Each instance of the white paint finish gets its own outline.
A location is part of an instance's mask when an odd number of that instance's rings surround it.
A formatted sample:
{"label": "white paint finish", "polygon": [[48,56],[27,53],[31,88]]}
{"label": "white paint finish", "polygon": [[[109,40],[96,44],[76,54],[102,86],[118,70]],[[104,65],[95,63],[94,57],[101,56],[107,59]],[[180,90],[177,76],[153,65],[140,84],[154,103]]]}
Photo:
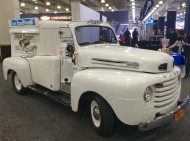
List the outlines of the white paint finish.
{"label": "white paint finish", "polygon": [[34,84],[32,80],[30,68],[29,63],[26,59],[19,57],[10,57],[12,58],[8,58],[3,61],[3,71],[5,80],[7,80],[8,70],[12,70],[16,72],[18,75],[24,87],[26,87],[30,85],[33,85]]}
{"label": "white paint finish", "polygon": [[60,58],[57,56],[35,56],[32,58],[27,58],[30,63],[32,78],[34,82],[47,88],[54,91],[59,91],[60,89],[60,77],[61,79],[60,73],[61,75],[60,68]]}
{"label": "white paint finish", "polygon": [[0,10],[0,34],[1,32],[0,37],[0,45],[9,45],[11,44],[9,32],[9,26],[8,21],[11,19],[18,19],[20,17],[19,0],[0,0],[1,3],[0,8],[1,12]]}
{"label": "white paint finish", "polygon": [[72,59],[70,58],[64,59],[66,58],[62,58],[63,65],[61,67],[61,82],[65,83],[63,82],[65,82],[65,78],[69,79],[68,80],[67,82],[69,83],[72,82],[73,72],[73,66]]}
{"label": "white paint finish", "polygon": [[[165,113],[170,111],[172,109],[177,105],[177,100],[179,99],[181,87],[178,88],[178,98],[171,104],[168,107],[157,109],[153,107],[153,103],[146,103],[143,98],[144,93],[145,89],[149,86],[153,87],[154,84],[163,82],[171,79],[181,74],[179,67],[175,67],[171,72],[158,74],[142,73],[135,72],[110,69],[89,69],[80,71],[73,76],[71,92],[71,103],[73,111],[78,111],[78,103],[81,96],[84,92],[92,91],[97,93],[100,95],[109,103],[119,119],[126,124],[132,125],[136,125],[140,122],[149,120],[153,120],[157,112]],[[178,72],[175,75],[174,72]],[[131,111],[131,106],[133,108]]]}
{"label": "white paint finish", "polygon": [[33,33],[38,33],[40,34],[36,34],[35,41],[37,48],[36,53],[31,55],[56,55],[57,53],[57,46],[60,46],[61,42],[66,39],[65,38],[60,38],[59,30],[60,32],[60,27],[65,27],[61,29],[63,30],[64,36],[65,37],[68,35],[69,38],[67,38],[68,42],[73,42],[71,31],[68,27],[67,24],[70,22],[54,21],[41,21],[40,23],[35,26],[27,26],[11,27],[10,31],[11,37],[12,56],[19,56],[28,54],[30,54],[26,52],[20,53],[15,50],[15,45],[18,45],[19,40],[15,39],[15,33],[24,33],[22,34],[28,33],[35,34]]}
{"label": "white paint finish", "polygon": [[[158,68],[161,64],[168,63],[168,70],[166,71],[171,71],[173,67],[173,58],[167,54],[156,51],[152,51],[127,47],[122,47],[115,45],[109,45],[103,44],[105,45],[93,45],[86,47],[81,47],[79,51],[78,50],[79,55],[78,60],[78,65],[82,68],[87,68],[91,67],[96,68],[96,67],[105,68],[116,68],[120,69],[138,71],[145,72],[158,73],[163,72],[158,69]],[[101,59],[117,61],[134,62],[138,63],[140,67],[138,68],[140,69],[128,68],[125,63],[109,63],[91,60],[94,58],[98,58]],[[110,64],[108,65],[105,64]]]}

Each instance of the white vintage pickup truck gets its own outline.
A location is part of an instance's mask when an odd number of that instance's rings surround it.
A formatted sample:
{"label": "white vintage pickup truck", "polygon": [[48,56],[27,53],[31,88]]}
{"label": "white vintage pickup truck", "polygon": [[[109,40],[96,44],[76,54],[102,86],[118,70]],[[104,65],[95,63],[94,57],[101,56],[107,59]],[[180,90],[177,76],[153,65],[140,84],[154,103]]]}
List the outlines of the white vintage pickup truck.
{"label": "white vintage pickup truck", "polygon": [[174,62],[172,57],[164,53],[140,49],[119,46],[114,33],[110,25],[96,21],[82,22],[40,21],[37,19],[21,19],[10,21],[10,31],[11,37],[12,57],[5,59],[3,63],[4,78],[7,80],[9,74],[12,74],[12,83],[15,90],[18,94],[22,95],[26,94],[28,89],[34,90],[70,107],[75,112],[84,107],[83,105],[89,106],[89,110],[91,117],[94,130],[99,134],[103,136],[110,135],[113,131],[116,118],[128,125],[137,125],[141,131],[150,130],[158,127],[172,120],[177,121],[183,117],[185,109],[190,101],[188,96],[182,101],[180,101],[181,87],[181,72],[179,68],[174,66]]}

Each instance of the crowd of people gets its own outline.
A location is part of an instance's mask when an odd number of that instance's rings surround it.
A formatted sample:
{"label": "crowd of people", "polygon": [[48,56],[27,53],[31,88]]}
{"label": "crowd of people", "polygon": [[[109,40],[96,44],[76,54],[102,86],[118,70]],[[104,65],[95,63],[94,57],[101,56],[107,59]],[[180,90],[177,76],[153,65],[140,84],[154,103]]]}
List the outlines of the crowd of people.
{"label": "crowd of people", "polygon": [[128,28],[127,28],[125,32],[124,33],[126,46],[130,46],[135,47],[137,45],[138,41],[138,32],[136,27],[132,33],[132,37],[131,34],[131,33]]}

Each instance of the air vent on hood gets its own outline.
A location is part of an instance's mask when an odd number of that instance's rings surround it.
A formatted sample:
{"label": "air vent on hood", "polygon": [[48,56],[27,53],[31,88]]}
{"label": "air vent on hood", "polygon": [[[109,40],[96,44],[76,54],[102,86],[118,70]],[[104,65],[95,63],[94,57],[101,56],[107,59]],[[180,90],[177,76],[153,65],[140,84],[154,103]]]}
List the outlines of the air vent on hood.
{"label": "air vent on hood", "polygon": [[161,64],[158,68],[160,71],[167,71],[167,63],[163,63],[165,64]]}

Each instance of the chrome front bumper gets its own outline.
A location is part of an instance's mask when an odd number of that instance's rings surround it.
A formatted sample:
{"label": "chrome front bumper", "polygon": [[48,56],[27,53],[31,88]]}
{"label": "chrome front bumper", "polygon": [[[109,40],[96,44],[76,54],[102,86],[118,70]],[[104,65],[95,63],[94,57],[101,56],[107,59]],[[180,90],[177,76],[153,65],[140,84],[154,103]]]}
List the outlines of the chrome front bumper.
{"label": "chrome front bumper", "polygon": [[179,104],[175,109],[168,113],[161,116],[155,118],[154,120],[145,122],[139,124],[139,130],[141,131],[145,131],[149,130],[154,129],[163,125],[169,122],[170,121],[174,120],[175,116],[175,115],[179,110],[184,109],[186,108],[190,100],[190,98],[188,95],[183,102],[179,102]]}

